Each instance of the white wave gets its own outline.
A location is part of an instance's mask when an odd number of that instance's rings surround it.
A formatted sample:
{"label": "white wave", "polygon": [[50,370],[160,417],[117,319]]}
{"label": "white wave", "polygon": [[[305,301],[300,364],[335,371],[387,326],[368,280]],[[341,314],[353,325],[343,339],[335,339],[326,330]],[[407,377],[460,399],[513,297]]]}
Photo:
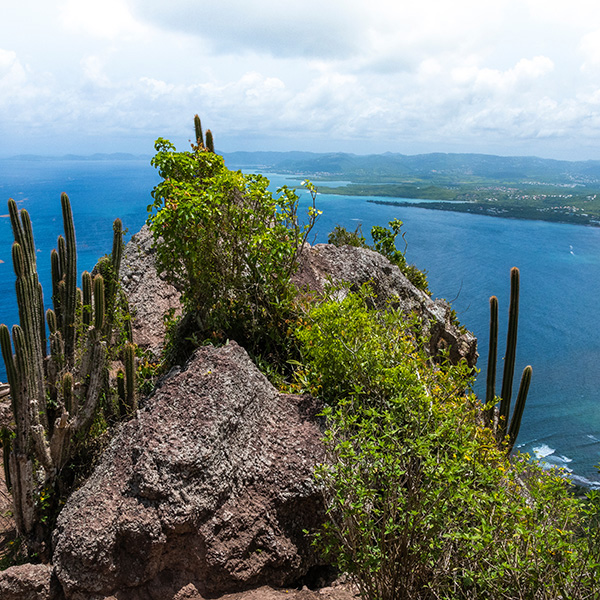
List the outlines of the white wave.
{"label": "white wave", "polygon": [[574,483],[593,490],[600,490],[600,481],[595,480],[591,480],[583,476],[577,475],[569,475],[569,479]]}
{"label": "white wave", "polygon": [[537,460],[541,459],[554,454],[555,451],[556,450],[543,443],[541,446],[533,447],[533,452]]}

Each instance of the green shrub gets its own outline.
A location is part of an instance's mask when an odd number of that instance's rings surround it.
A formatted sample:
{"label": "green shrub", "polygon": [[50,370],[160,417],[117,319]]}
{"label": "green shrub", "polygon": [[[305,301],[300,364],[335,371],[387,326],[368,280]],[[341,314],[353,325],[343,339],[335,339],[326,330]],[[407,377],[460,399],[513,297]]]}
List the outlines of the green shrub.
{"label": "green shrub", "polygon": [[192,145],[192,152],[178,152],[170,142],[159,137],[155,145],[157,153],[152,160],[162,179],[152,192],[154,203],[149,206],[149,223],[154,234],[158,270],[181,292],[185,312],[192,317],[199,338],[223,339],[232,338],[245,345],[249,351],[264,354],[276,354],[285,343],[287,323],[293,311],[294,290],[289,280],[298,265],[298,256],[319,213],[314,207],[315,189],[308,183],[313,200],[306,223],[301,224],[298,213],[298,196],[285,186],[274,197],[268,190],[269,180],[260,175],[248,175],[226,169],[221,156]]}
{"label": "green shrub", "polygon": [[350,245],[350,246],[367,248],[369,247],[364,236],[362,234],[362,226],[359,224],[353,233],[342,226],[338,225],[328,234],[328,243],[340,247],[344,245]]}
{"label": "green shrub", "polygon": [[315,540],[331,560],[354,577],[365,600],[387,600],[409,598],[592,598],[599,575],[597,552],[589,534],[598,508],[590,501],[588,522],[580,502],[570,495],[566,481],[555,473],[544,473],[519,456],[512,461],[499,449],[491,430],[481,426],[481,404],[469,391],[470,373],[465,364],[436,366],[414,343],[411,332],[416,323],[405,323],[400,314],[392,310],[382,313],[370,309],[366,292],[348,295],[341,301],[328,300],[311,309],[297,332],[303,354],[302,382],[328,402],[327,460],[316,470],[325,494],[330,519]]}

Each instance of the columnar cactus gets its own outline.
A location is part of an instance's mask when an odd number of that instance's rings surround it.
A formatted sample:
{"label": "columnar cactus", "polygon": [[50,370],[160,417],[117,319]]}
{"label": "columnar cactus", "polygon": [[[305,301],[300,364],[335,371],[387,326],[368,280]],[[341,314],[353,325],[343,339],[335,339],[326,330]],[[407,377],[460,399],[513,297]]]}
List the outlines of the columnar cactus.
{"label": "columnar cactus", "polygon": [[118,378],[119,386],[120,412],[122,416],[131,415],[137,410],[136,387],[135,350],[135,346],[131,343],[127,343],[124,349],[124,370],[120,370]]}
{"label": "columnar cactus", "polygon": [[65,242],[66,248],[64,274],[65,288],[63,302],[64,309],[62,326],[67,364],[72,367],[73,363],[76,330],[75,315],[76,309],[77,287],[76,242],[75,237],[75,232],[69,198],[66,193],[61,193],[61,202],[63,217],[63,224],[65,232]]}
{"label": "columnar cactus", "polygon": [[[75,232],[69,199],[65,193],[61,197],[65,236],[58,239],[58,251],[53,251],[51,256],[53,299],[54,309],[47,309],[44,319],[43,296],[36,269],[36,255],[30,218],[25,210],[18,211],[14,200],[9,200],[9,212],[15,241],[12,250],[20,324],[13,327],[11,336],[6,325],[0,325],[0,347],[5,364],[10,387],[16,434],[10,445],[10,455],[6,457],[11,483],[17,528],[32,551],[43,552],[43,538],[48,532],[40,533],[39,507],[36,502],[39,485],[54,487],[62,469],[72,457],[74,435],[84,433],[89,429],[95,415],[106,384],[106,347],[112,332],[107,327],[106,302],[103,276],[98,275],[93,279],[86,271],[82,277],[82,290],[77,289]],[[117,273],[121,255],[122,228],[120,221],[114,225],[113,268]],[[115,305],[116,281],[113,277],[111,310]],[[46,320],[48,325],[50,353],[47,355]]]}
{"label": "columnar cactus", "polygon": [[[520,272],[518,268],[514,267],[511,270],[511,289],[506,350],[504,361],[504,367],[497,426],[496,431],[496,436],[499,442],[504,442],[508,432],[507,452],[510,452],[514,446],[519,430],[528,392],[532,371],[531,365],[525,368],[522,377],[515,407],[509,427],[509,418],[516,357],[519,304]],[[498,336],[498,300],[493,295],[490,299],[490,336],[487,375],[486,400],[486,419],[491,426],[495,394],[495,383]]]}
{"label": "columnar cactus", "polygon": [[495,398],[496,364],[497,358],[498,330],[498,300],[495,295],[490,298],[490,328],[489,341],[488,362],[486,388],[486,420],[488,425],[490,425],[493,417]]}
{"label": "columnar cactus", "polygon": [[117,218],[113,224],[113,243],[110,264],[110,268],[106,274],[105,283],[105,296],[106,308],[105,312],[106,316],[105,325],[105,334],[109,340],[112,330],[116,304],[118,302],[117,293],[120,267],[123,249],[123,244],[122,240],[123,236],[122,224],[121,220]]}
{"label": "columnar cactus", "polygon": [[89,326],[91,324],[92,308],[92,279],[91,275],[87,270],[82,275],[82,321],[85,326]]}
{"label": "columnar cactus", "polygon": [[204,140],[200,118],[197,113],[194,117],[195,137],[196,143],[199,147],[204,145]]}
{"label": "columnar cactus", "polygon": [[210,152],[214,153],[214,144],[213,135],[210,129],[209,128],[206,132],[206,149]]}

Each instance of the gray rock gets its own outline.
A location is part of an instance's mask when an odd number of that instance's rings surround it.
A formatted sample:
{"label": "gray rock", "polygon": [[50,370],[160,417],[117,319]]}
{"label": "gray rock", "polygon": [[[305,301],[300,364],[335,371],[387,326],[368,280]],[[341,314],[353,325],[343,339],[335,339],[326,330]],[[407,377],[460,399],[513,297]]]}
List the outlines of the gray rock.
{"label": "gray rock", "polygon": [[154,356],[158,358],[164,342],[165,330],[163,316],[173,309],[175,315],[179,315],[181,311],[179,300],[181,295],[175,288],[159,277],[156,271],[155,253],[152,247],[152,234],[148,226],[144,225],[140,231],[134,235],[125,247],[120,272],[122,287],[128,297],[133,316],[133,330],[134,342],[143,348],[149,350]]}
{"label": "gray rock", "polygon": [[25,564],[12,567],[0,572],[0,598],[3,600],[57,600],[62,597],[60,587],[57,582],[53,577],[53,570],[51,566],[38,564]]}
{"label": "gray rock", "polygon": [[191,584],[203,595],[240,590],[257,585],[289,585],[307,572],[317,561],[304,530],[317,526],[323,519],[322,500],[313,478],[313,468],[323,457],[321,422],[316,416],[320,409],[312,398],[279,394],[254,365],[244,350],[234,343],[222,348],[205,347],[198,350],[182,371],[168,378],[133,420],[122,426],[89,481],[70,498],[60,515],[54,537],[56,571],[68,599],[90,600],[115,594],[119,599],[174,598],[177,591]]}
{"label": "gray rock", "polygon": [[356,291],[364,284],[369,283],[374,291],[376,307],[383,308],[390,303],[407,315],[416,314],[422,319],[424,334],[429,336],[428,352],[433,356],[437,356],[443,350],[447,350],[451,361],[455,363],[464,358],[470,366],[475,366],[478,357],[476,337],[471,333],[461,329],[453,322],[451,305],[444,300],[433,300],[425,293],[415,287],[398,268],[377,252],[368,249],[349,246],[338,247],[328,244],[319,244],[304,249],[300,259],[300,267],[292,280],[301,288],[305,287],[322,294],[328,283],[339,284],[347,282],[351,291]]}

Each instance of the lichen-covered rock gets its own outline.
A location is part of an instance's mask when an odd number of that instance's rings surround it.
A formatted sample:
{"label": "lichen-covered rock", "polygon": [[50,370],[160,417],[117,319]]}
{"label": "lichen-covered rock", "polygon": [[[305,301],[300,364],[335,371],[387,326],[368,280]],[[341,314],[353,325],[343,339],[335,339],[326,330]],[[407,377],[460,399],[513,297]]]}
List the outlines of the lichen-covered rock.
{"label": "lichen-covered rock", "polygon": [[128,298],[133,315],[133,330],[134,342],[158,357],[164,343],[165,329],[163,318],[171,309],[177,315],[181,313],[180,302],[180,294],[174,287],[157,275],[155,253],[152,247],[153,243],[152,234],[148,226],[144,225],[140,231],[131,238],[124,250],[120,271],[122,287]]}
{"label": "lichen-covered rock", "polygon": [[12,429],[13,420],[10,393],[10,386],[0,382],[0,429],[5,428]]}
{"label": "lichen-covered rock", "polygon": [[439,355],[441,351],[448,351],[450,360],[455,363],[464,358],[470,366],[475,366],[478,357],[476,337],[471,333],[460,328],[454,321],[451,307],[447,301],[438,299],[433,300],[425,293],[415,287],[398,268],[377,252],[368,249],[349,246],[336,247],[330,244],[319,244],[304,249],[300,259],[300,267],[292,280],[301,288],[306,287],[315,292],[322,293],[328,283],[337,284],[348,283],[351,291],[356,291],[364,284],[369,283],[374,293],[375,302],[379,308],[383,308],[389,303],[407,315],[416,314],[421,318],[424,334],[429,336],[428,352],[433,356]]}
{"label": "lichen-covered rock", "polygon": [[0,598],[3,600],[59,600],[62,596],[61,590],[57,582],[53,577],[53,566],[37,564],[25,564],[12,567],[0,572]]}
{"label": "lichen-covered rock", "polygon": [[317,561],[304,530],[316,527],[323,519],[322,500],[313,478],[313,468],[323,457],[319,408],[310,397],[279,394],[253,364],[245,351],[234,343],[222,348],[199,348],[183,371],[172,374],[134,419],[122,426],[89,481],[71,497],[60,515],[54,537],[55,550],[53,560],[67,599],[90,600],[114,595],[120,599],[158,598],[167,600],[191,583],[201,594],[215,594],[260,585],[286,586],[305,574]]}

